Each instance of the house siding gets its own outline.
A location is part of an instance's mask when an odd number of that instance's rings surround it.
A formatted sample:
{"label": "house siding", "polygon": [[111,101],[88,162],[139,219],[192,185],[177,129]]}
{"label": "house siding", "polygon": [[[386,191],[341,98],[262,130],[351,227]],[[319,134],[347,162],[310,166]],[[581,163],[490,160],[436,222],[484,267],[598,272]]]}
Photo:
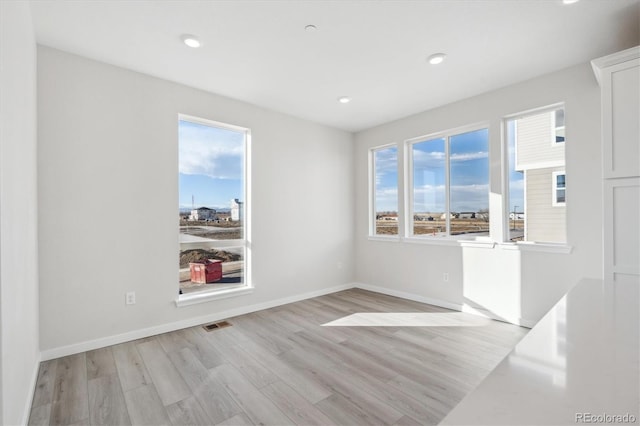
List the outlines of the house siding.
{"label": "house siding", "polygon": [[527,211],[526,213],[527,241],[554,242],[566,242],[566,207],[562,205],[560,206],[554,206],[552,202],[553,198],[553,184],[552,180],[553,172],[559,171],[563,171],[564,167],[557,167],[553,168],[534,169],[526,171],[526,199]]}
{"label": "house siding", "polygon": [[535,168],[546,167],[564,164],[565,154],[564,143],[555,144],[552,139],[554,122],[553,117],[554,112],[547,112],[518,119],[516,130],[516,170],[520,171]]}

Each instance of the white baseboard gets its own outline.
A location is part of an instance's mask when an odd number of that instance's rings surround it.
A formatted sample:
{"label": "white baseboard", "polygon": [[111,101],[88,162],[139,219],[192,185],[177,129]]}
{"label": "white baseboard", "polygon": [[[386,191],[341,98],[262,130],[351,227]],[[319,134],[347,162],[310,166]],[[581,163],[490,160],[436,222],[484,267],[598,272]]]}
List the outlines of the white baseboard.
{"label": "white baseboard", "polygon": [[29,382],[30,388],[29,386],[30,391],[28,397],[25,402],[25,406],[23,412],[23,420],[21,424],[27,425],[29,420],[31,409],[32,404],[35,393],[39,371],[39,365],[41,361],[41,354],[36,354],[36,360],[32,375]]}
{"label": "white baseboard", "polygon": [[388,295],[405,299],[428,304],[432,305],[457,311],[462,311],[462,305],[461,305],[441,300],[418,295],[384,287],[381,287],[363,283],[354,283],[354,287],[370,291]]}
{"label": "white baseboard", "polygon": [[40,354],[43,361],[101,348],[134,340],[182,329],[225,319],[303,300],[353,288],[353,283],[345,284],[274,300],[219,312],[208,315],[191,318],[179,321],[146,328],[69,345],[45,350]]}
{"label": "white baseboard", "polygon": [[364,283],[354,282],[283,298],[206,315],[128,332],[60,347],[44,350],[41,354],[41,360],[44,361],[100,348],[173,331],[230,318],[237,316],[307,299],[337,292],[353,288],[357,288],[419,302],[457,311],[463,311],[480,315],[490,318],[531,328],[536,322],[520,318],[514,320],[497,317],[490,312],[461,305],[437,299],[431,298],[389,288],[372,285]]}
{"label": "white baseboard", "polygon": [[405,299],[428,304],[444,308],[462,312],[470,313],[488,318],[521,326],[531,328],[536,324],[536,321],[520,318],[514,318],[500,317],[489,311],[479,308],[475,308],[465,304],[463,305],[437,299],[422,296],[393,289],[362,283],[354,283],[354,287],[374,292],[380,293]]}
{"label": "white baseboard", "polygon": [[501,317],[485,309],[475,307],[465,304],[462,309],[462,312],[475,314],[496,320],[528,328],[533,328],[537,321],[534,321],[519,317],[508,317],[510,316]]}

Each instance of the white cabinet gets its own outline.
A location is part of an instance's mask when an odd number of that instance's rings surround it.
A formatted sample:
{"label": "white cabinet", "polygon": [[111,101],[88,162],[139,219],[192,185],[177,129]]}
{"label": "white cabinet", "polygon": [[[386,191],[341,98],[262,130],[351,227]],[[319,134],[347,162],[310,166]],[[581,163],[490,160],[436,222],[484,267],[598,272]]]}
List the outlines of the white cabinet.
{"label": "white cabinet", "polygon": [[602,100],[602,141],[604,210],[603,215],[603,257],[604,277],[606,281],[633,282],[640,284],[640,47],[636,47],[592,61],[593,68],[601,88]]}

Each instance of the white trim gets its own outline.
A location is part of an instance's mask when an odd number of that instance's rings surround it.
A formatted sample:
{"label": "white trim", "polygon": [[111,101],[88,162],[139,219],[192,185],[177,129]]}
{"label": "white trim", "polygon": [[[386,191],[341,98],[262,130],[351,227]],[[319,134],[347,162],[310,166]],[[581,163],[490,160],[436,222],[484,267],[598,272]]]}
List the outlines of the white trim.
{"label": "white trim", "polygon": [[404,299],[432,305],[461,312],[462,305],[445,301],[439,299],[435,299],[401,291],[384,287],[377,286],[364,283],[356,282],[353,287],[400,298]]}
{"label": "white trim", "polygon": [[[445,225],[447,237],[451,236],[451,210],[450,206],[451,190],[451,181],[450,172],[451,168],[450,159],[450,150],[451,138],[457,136],[482,130],[487,130],[487,145],[488,163],[490,164],[491,157],[490,134],[491,122],[479,122],[476,123],[421,136],[409,138],[404,141],[403,148],[405,155],[405,162],[404,181],[405,185],[404,198],[404,205],[407,206],[404,216],[405,220],[410,221],[411,225],[405,225],[404,239],[415,238],[418,236],[413,232],[414,216],[414,181],[413,158],[413,146],[419,143],[435,141],[440,139],[444,139],[444,146],[445,164],[444,168],[445,178]],[[491,180],[491,171],[489,166],[489,183]]]}
{"label": "white trim", "polygon": [[[566,207],[566,173],[563,169],[562,171],[552,171],[552,205],[555,207]],[[565,188],[557,188],[557,176],[565,176]],[[557,201],[557,191],[560,189],[564,189],[565,193],[565,201],[561,202]]]}
{"label": "white trim", "polygon": [[500,317],[486,310],[472,307],[466,304],[459,304],[441,300],[426,297],[414,294],[378,286],[357,282],[353,287],[365,290],[388,295],[444,308],[456,311],[469,313],[485,317],[490,319],[513,324],[529,328],[531,328],[538,322],[523,318],[512,318]]}
{"label": "white trim", "polygon": [[495,314],[488,310],[481,308],[471,306],[467,304],[463,304],[461,311],[467,313],[473,314],[485,317],[491,319],[512,324],[532,329],[538,321],[535,321],[519,317],[501,317]]}
{"label": "white trim", "polygon": [[640,46],[637,46],[618,52],[599,58],[592,60],[591,63],[595,76],[599,84],[602,85],[602,75],[603,69],[612,66],[625,62],[640,58]]}
{"label": "white trim", "polygon": [[381,235],[372,235],[367,238],[370,241],[392,242],[400,242],[401,240],[399,236],[397,235],[391,235],[387,236]]}
{"label": "white trim", "polygon": [[474,240],[462,240],[458,241],[461,247],[468,247],[479,248],[492,249],[496,246],[496,242],[492,241]]}
{"label": "white trim", "polygon": [[[229,247],[243,247],[243,259],[244,263],[243,274],[243,284],[247,287],[243,289],[246,294],[248,288],[253,288],[251,274],[251,217],[250,212],[252,208],[251,197],[251,142],[252,136],[249,128],[229,124],[190,115],[178,113],[178,126],[181,120],[204,126],[228,130],[243,134],[243,162],[242,167],[244,200],[242,200],[243,205],[241,223],[243,238],[231,240],[220,240],[209,242],[179,243],[180,251],[184,246],[190,248]],[[196,303],[239,295],[240,291],[224,290],[219,292],[212,293],[208,292],[198,296],[176,301],[177,306],[184,306]],[[178,136],[178,149],[181,140]],[[178,228],[178,237],[181,232]]]}
{"label": "white trim", "polygon": [[426,236],[412,236],[410,237],[406,237],[402,239],[402,243],[403,242],[414,244],[438,245],[443,246],[458,246],[459,242],[457,236],[444,236],[440,237]]}
{"label": "white trim", "polygon": [[39,373],[40,362],[42,361],[42,356],[39,351],[36,355],[36,360],[35,367],[33,370],[32,376],[29,382],[30,385],[29,388],[30,389],[29,396],[25,402],[25,406],[23,410],[23,421],[20,423],[27,426],[29,419],[33,402],[33,399],[35,395],[37,380]]}
{"label": "white trim", "polygon": [[563,254],[571,254],[573,246],[561,243],[546,243],[522,241],[518,242],[510,242],[498,243],[498,247],[504,250],[516,250],[534,252],[558,253]]}
{"label": "white trim", "polygon": [[550,161],[533,163],[519,169],[516,171],[522,171],[539,169],[548,168],[564,167],[566,163],[565,161],[558,160],[556,161]]}
{"label": "white trim", "polygon": [[254,288],[246,285],[242,285],[234,288],[219,289],[179,295],[175,301],[176,307],[182,307],[217,300],[249,294],[253,292]]}
{"label": "white trim", "polygon": [[387,144],[374,147],[368,149],[368,163],[369,171],[368,175],[369,197],[369,210],[368,214],[369,218],[369,229],[368,236],[371,238],[377,238],[382,236],[377,234],[376,233],[377,222],[376,218],[377,214],[376,199],[376,171],[375,152],[396,147],[396,198],[397,196],[396,213],[398,216],[398,236],[401,231],[399,222],[400,216],[400,208],[399,203],[400,199],[399,182],[400,184],[399,163],[400,148],[397,142]]}
{"label": "white trim", "polygon": [[349,289],[354,287],[354,283],[340,285],[274,300],[241,307],[197,317],[191,318],[132,331],[116,335],[109,336],[45,350],[41,352],[41,361],[44,361],[113,345],[160,334],[221,320],[303,300]]}

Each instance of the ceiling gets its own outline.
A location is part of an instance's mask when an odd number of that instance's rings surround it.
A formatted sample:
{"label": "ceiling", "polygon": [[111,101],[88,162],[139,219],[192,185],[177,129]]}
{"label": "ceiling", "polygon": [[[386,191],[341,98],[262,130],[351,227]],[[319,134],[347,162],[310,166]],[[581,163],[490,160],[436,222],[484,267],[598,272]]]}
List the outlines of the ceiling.
{"label": "ceiling", "polygon": [[[577,64],[638,44],[640,39],[640,0],[584,0],[565,6],[561,0],[533,0],[297,1],[126,1],[86,1],[33,0],[31,4],[38,43],[101,61],[205,90],[348,131],[357,131]],[[186,33],[196,35],[203,44],[198,50],[186,47],[179,38]],[[425,58],[436,52],[447,53],[446,61],[436,66],[430,65]],[[345,105],[336,100],[347,95],[353,100]],[[316,25],[317,31],[304,31],[308,24]]]}

